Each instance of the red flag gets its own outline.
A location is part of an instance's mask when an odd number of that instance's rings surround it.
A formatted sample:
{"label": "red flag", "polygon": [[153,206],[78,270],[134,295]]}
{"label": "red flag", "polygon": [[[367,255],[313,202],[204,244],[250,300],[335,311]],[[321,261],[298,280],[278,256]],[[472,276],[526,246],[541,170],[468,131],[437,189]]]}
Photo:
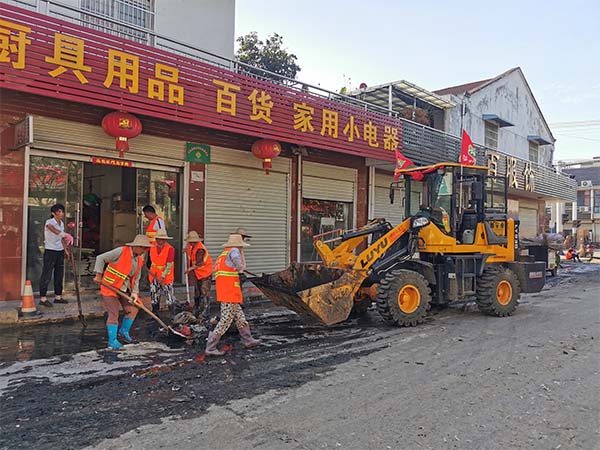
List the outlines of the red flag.
{"label": "red flag", "polygon": [[399,170],[415,165],[412,161],[403,155],[400,150],[396,149],[395,152],[396,161],[396,165],[394,173],[394,180],[397,182],[400,176]]}
{"label": "red flag", "polygon": [[461,151],[459,159],[459,163],[466,165],[476,165],[476,150],[474,145],[470,137],[463,128],[462,134],[462,138]]}

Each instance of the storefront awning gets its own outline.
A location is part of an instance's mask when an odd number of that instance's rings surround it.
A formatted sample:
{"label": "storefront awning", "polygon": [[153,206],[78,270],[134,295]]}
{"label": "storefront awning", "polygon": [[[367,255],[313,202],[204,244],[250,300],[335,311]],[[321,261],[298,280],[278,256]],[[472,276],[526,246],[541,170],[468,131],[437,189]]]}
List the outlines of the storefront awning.
{"label": "storefront awning", "polygon": [[499,117],[498,115],[494,114],[483,114],[482,117],[483,120],[493,122],[497,124],[500,128],[509,126],[513,126],[515,125]]}
{"label": "storefront awning", "polygon": [[548,141],[540,136],[538,135],[528,135],[527,139],[530,141],[538,143],[540,145],[549,145],[553,143],[549,141]]}

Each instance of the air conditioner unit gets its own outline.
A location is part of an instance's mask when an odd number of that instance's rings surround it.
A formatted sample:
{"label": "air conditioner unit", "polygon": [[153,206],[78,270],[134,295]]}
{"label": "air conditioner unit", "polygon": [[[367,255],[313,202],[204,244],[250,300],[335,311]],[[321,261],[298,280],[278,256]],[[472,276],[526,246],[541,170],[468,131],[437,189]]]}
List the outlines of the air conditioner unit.
{"label": "air conditioner unit", "polygon": [[583,187],[588,187],[588,188],[593,186],[591,180],[583,180],[580,182],[580,186]]}
{"label": "air conditioner unit", "polygon": [[577,209],[578,212],[589,212],[589,206],[578,206]]}

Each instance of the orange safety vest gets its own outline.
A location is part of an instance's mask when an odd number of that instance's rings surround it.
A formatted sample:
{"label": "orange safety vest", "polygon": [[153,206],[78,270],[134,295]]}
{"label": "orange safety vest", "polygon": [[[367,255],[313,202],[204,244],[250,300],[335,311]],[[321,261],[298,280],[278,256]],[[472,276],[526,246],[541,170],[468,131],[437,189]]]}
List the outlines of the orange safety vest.
{"label": "orange safety vest", "polygon": [[159,219],[163,221],[164,224],[164,219],[158,215],[152,219],[147,227],[146,232],[146,234],[152,244],[155,244],[155,236],[157,232],[154,228],[154,227],[156,223]]}
{"label": "orange safety vest", "polygon": [[[131,272],[132,266],[132,251],[130,246],[122,246],[122,254],[116,263],[109,263],[103,274],[103,281],[117,289],[121,288]],[[130,286],[131,292],[133,292],[137,276],[140,271],[143,264],[143,258],[139,255],[137,258],[137,264],[134,275],[132,276]],[[100,288],[102,296],[117,297],[117,294],[102,285]]]}
{"label": "orange safety vest", "polygon": [[196,255],[198,250],[204,250],[204,257],[202,265],[198,268],[194,270],[197,281],[211,276],[212,272],[212,259],[209,254],[205,246],[200,242],[198,242],[194,245],[188,244],[187,248],[187,252],[188,260],[189,267],[195,266],[197,262],[196,259]]}
{"label": "orange safety vest", "polygon": [[226,248],[217,259],[215,265],[215,274],[216,298],[218,302],[243,304],[243,299],[239,275],[235,268],[226,265],[226,259],[231,249],[231,248]]}
{"label": "orange safety vest", "polygon": [[[149,270],[149,279],[151,283],[155,278],[160,278],[166,269],[168,253],[173,248],[170,244],[166,243],[161,250],[156,246],[150,248],[150,254],[151,266]],[[174,261],[170,271],[162,282],[165,284],[173,284],[174,279],[175,266],[174,268]]]}

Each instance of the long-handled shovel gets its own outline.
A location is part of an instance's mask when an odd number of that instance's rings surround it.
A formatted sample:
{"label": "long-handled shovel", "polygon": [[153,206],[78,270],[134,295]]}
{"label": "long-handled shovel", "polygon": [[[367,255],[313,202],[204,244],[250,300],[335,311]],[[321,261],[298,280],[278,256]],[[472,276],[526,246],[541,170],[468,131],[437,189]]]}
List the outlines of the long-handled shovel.
{"label": "long-handled shovel", "polygon": [[188,339],[189,337],[177,331],[173,328],[171,326],[167,326],[161,319],[150,310],[144,306],[141,302],[136,302],[132,297],[108,284],[104,282],[100,282],[101,285],[124,298],[126,300],[132,305],[143,311],[159,323],[160,326],[165,330],[175,335],[183,338]]}
{"label": "long-handled shovel", "polygon": [[[189,280],[188,273],[184,273],[185,282],[186,290],[186,297],[188,308],[191,304],[190,297]],[[184,261],[184,266],[187,270],[188,265],[187,262],[187,255],[185,254],[183,255]]]}
{"label": "long-handled shovel", "polygon": [[[83,328],[87,328],[87,324],[84,316],[82,312],[82,308],[80,291],[78,270],[76,266],[73,253],[72,248],[68,248],[68,245],[64,245],[65,252],[69,261],[74,278],[74,282],[76,294],[77,303],[78,307],[78,317],[82,324]],[[64,240],[62,244],[66,244]]]}

